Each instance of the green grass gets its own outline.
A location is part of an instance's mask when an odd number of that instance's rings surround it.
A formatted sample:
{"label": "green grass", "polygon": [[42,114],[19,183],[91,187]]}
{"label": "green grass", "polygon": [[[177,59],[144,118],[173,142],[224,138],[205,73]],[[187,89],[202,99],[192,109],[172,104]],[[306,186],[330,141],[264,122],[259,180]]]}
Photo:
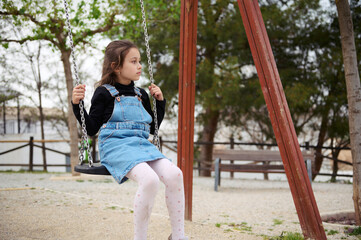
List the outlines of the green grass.
{"label": "green grass", "polygon": [[226,227],[225,231],[235,231],[246,232],[250,232],[252,231],[252,227],[250,226],[245,222],[240,223],[240,224],[235,223],[231,222],[233,223],[216,223],[215,226],[219,228],[223,225],[224,226]]}
{"label": "green grass", "polygon": [[350,233],[348,234],[354,236],[359,236],[360,235],[361,237],[361,228],[359,225],[357,228],[353,229],[354,230]]}
{"label": "green grass", "polygon": [[106,179],[101,182],[103,183],[113,183],[113,180],[111,179]]}
{"label": "green grass", "polygon": [[273,219],[273,226],[279,225],[283,224],[284,220],[277,219]]}
{"label": "green grass", "polygon": [[112,207],[109,207],[106,209],[115,210],[118,208],[115,206],[110,206]]}
{"label": "green grass", "polygon": [[304,240],[304,239],[303,235],[299,233],[287,232],[281,232],[283,233],[279,236],[273,237],[269,237],[265,236],[264,239],[267,240]]}
{"label": "green grass", "polygon": [[329,235],[334,235],[340,233],[336,230],[329,230],[325,229],[326,234]]}

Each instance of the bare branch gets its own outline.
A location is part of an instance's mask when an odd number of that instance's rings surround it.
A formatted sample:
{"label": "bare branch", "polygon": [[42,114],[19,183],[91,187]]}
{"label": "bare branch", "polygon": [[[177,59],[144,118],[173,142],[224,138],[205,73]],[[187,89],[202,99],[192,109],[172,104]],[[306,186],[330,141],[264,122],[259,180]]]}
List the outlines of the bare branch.
{"label": "bare branch", "polygon": [[[41,27],[47,28],[49,27],[45,24],[38,21],[35,17],[30,14],[25,13],[21,13],[21,12],[17,10],[15,10],[8,12],[0,11],[0,15],[7,16],[22,16],[27,18],[32,22]],[[0,37],[0,42],[12,42],[22,44],[28,41],[33,41],[44,40],[48,41],[52,43],[56,46],[59,46],[59,43],[58,43],[52,39],[47,36],[42,36],[41,40],[37,37],[32,36],[28,36],[19,40],[13,39],[1,39]],[[55,21],[52,18],[53,22]]]}
{"label": "bare branch", "polygon": [[42,27],[46,27],[46,25],[38,21],[33,15],[26,13],[22,13],[18,10],[16,10],[14,9],[13,11],[9,12],[0,11],[0,15],[7,16],[22,16],[27,18],[31,21],[37,25]]}
{"label": "bare branch", "polygon": [[0,39],[0,42],[6,43],[7,42],[8,43],[13,42],[17,43],[22,44],[27,41],[29,41],[29,39],[16,40],[14,39]]}
{"label": "bare branch", "polygon": [[55,46],[59,46],[59,44],[55,41],[54,40],[49,38],[45,36],[43,38],[39,39],[40,38],[30,37],[30,36],[19,40],[13,39],[1,39],[0,37],[0,42],[4,43],[8,43],[12,42],[22,44],[29,41],[35,41],[44,40],[49,41],[55,45]]}

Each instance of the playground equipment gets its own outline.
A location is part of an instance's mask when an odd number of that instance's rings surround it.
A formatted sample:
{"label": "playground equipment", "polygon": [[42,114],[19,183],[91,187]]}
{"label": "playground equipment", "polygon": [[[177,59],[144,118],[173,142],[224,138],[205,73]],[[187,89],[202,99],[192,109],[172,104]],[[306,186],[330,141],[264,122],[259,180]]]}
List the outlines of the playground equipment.
{"label": "playground equipment", "polygon": [[[273,128],[281,155],[284,167],[300,222],[305,239],[326,239],[325,232],[308,176],[291,117],[270,44],[258,2],[255,0],[238,0],[238,4],[257,71]],[[186,218],[191,220],[192,216],[192,179],[194,116],[195,82],[196,64],[197,15],[198,0],[181,0],[180,56],[179,77],[179,112],[178,135],[178,165],[183,171],[185,184],[186,210]]]}

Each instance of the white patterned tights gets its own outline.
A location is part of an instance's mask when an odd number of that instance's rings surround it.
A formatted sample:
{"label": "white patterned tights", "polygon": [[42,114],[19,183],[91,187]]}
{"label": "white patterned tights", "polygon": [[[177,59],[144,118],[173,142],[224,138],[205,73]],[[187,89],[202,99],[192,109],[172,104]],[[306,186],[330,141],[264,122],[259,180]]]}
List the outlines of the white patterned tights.
{"label": "white patterned tights", "polygon": [[160,160],[137,164],[126,176],[130,179],[136,181],[138,184],[138,189],[134,201],[134,240],[147,240],[147,232],[148,224],[154,201],[159,185],[159,180],[165,184],[165,189],[166,203],[170,218],[172,230],[172,239],[176,240],[184,238],[184,197],[183,174],[179,168],[167,159],[160,159]]}

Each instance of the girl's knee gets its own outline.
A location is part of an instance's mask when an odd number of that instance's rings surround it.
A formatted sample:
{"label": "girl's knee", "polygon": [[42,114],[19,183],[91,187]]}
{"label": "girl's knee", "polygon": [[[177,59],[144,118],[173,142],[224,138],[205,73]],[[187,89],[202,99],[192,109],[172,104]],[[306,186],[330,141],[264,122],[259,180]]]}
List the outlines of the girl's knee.
{"label": "girl's knee", "polygon": [[177,167],[175,171],[175,174],[174,174],[177,179],[183,180],[183,173],[180,168]]}
{"label": "girl's knee", "polygon": [[163,177],[162,181],[167,184],[183,184],[183,174],[181,170],[177,167],[175,167],[170,171],[169,171],[167,175]]}
{"label": "girl's knee", "polygon": [[158,189],[160,180],[158,176],[155,172],[150,172],[145,176],[142,182],[143,188],[148,189],[152,189],[156,190]]}

